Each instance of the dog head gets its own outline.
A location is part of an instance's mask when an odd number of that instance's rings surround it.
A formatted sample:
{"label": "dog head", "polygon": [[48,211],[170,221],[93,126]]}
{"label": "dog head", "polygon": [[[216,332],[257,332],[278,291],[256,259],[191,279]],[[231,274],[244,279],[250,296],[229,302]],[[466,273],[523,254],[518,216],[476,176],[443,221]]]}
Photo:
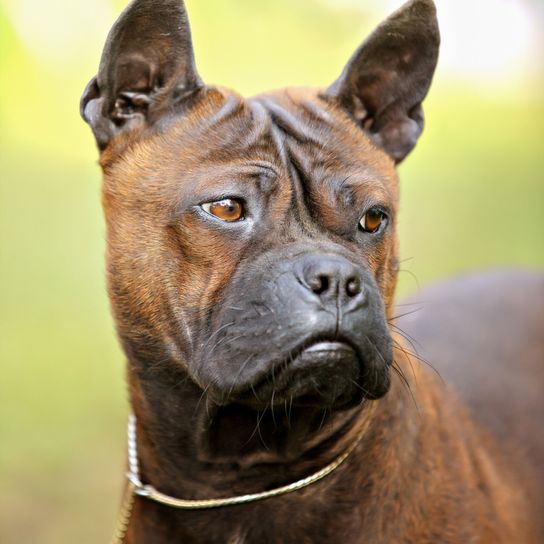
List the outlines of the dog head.
{"label": "dog head", "polygon": [[398,268],[395,226],[399,186],[394,166],[412,150],[423,127],[421,103],[428,90],[437,59],[439,36],[432,0],[412,0],[383,23],[355,53],[338,79],[326,89],[286,89],[246,99],[229,90],[203,84],[196,70],[186,12],[181,0],[135,0],[123,13],[108,37],[97,76],[90,82],[82,98],[80,111],[95,133],[104,172],[103,201],[107,223],[109,289],[119,334],[133,368],[150,381],[150,369],[161,367],[186,376],[218,406],[264,410],[286,405],[340,411],[381,396],[388,390],[392,348],[387,319]]}

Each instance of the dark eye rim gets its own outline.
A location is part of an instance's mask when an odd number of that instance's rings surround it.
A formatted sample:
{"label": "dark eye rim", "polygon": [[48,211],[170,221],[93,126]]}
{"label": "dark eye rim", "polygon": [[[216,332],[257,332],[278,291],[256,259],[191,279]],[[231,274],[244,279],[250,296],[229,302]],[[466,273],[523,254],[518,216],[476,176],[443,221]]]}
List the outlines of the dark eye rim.
{"label": "dark eye rim", "polygon": [[[383,233],[389,224],[390,218],[390,212],[382,206],[372,206],[365,210],[365,211],[361,216],[358,223],[358,231],[362,233],[375,236]],[[374,211],[379,213],[384,217],[380,225],[376,230],[372,231],[367,230],[363,227],[362,222],[364,218],[368,213]]]}
{"label": "dark eye rim", "polygon": [[[199,203],[198,207],[205,213],[207,217],[211,217],[215,220],[225,224],[235,224],[246,220],[247,214],[246,204],[245,199],[239,197],[229,196],[221,196],[221,197]],[[227,200],[231,200],[236,202],[240,204],[242,209],[242,214],[240,218],[232,221],[229,221],[222,219],[206,210],[204,206],[209,205],[216,204]]]}

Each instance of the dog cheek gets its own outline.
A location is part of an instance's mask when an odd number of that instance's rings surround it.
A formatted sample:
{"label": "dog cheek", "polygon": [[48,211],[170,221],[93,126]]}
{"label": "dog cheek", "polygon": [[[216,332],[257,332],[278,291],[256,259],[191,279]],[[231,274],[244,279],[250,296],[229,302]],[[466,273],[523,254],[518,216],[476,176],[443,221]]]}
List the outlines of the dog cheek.
{"label": "dog cheek", "polygon": [[207,385],[211,394],[221,403],[227,402],[231,396],[235,396],[241,391],[258,382],[269,374],[271,361],[282,361],[290,351],[294,350],[304,332],[298,322],[306,324],[303,320],[292,320],[297,311],[293,297],[287,297],[269,276],[274,275],[267,272],[265,279],[260,273],[251,278],[246,276],[231,285],[228,293],[224,293],[221,304],[211,318],[211,325],[208,331],[209,339],[199,346],[199,365],[195,370],[199,382]]}

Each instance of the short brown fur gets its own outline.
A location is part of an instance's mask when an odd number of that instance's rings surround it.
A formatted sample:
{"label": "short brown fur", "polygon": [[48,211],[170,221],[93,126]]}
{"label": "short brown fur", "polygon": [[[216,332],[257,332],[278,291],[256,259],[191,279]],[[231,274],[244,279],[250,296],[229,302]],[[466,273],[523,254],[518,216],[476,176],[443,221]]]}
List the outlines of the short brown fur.
{"label": "short brown fur", "polygon": [[[107,224],[107,274],[109,291],[118,332],[127,356],[131,406],[136,417],[142,481],[174,497],[208,499],[262,491],[294,481],[322,468],[348,447],[368,418],[370,427],[347,461],[326,479],[294,493],[248,505],[184,512],[137,497],[125,541],[132,544],[201,543],[260,543],[487,544],[544,542],[543,442],[540,423],[544,405],[535,383],[542,384],[544,351],[538,325],[543,319],[544,280],[539,274],[505,273],[470,288],[472,280],[453,282],[428,293],[435,302],[420,314],[398,318],[393,302],[398,265],[395,225],[399,194],[395,165],[413,147],[422,127],[421,101],[426,94],[436,59],[431,46],[439,47],[433,7],[429,0],[413,0],[380,28],[354,57],[339,80],[327,90],[287,89],[246,99],[227,89],[202,85],[194,67],[185,11],[182,4],[165,0],[166,19],[148,17],[157,4],[154,0],[135,0],[111,33],[99,74],[83,95],[82,112],[96,134],[104,173],[103,203]],[[273,311],[246,297],[289,273],[284,267],[316,256],[325,262],[354,264],[382,312],[374,323],[386,323],[392,337],[379,346],[367,337],[382,359],[387,357],[388,340],[392,342],[391,383],[364,394],[357,404],[291,405],[285,402],[285,414],[274,407],[274,397],[257,408],[236,387],[244,380],[259,390],[261,376],[280,370],[267,362],[261,369],[243,365],[224,346],[236,346],[238,335],[226,336],[229,327],[250,326],[277,314],[288,300],[272,291]],[[421,47],[422,63],[393,107],[383,108],[369,85],[356,97],[359,75],[391,36],[390,28],[411,28],[426,24],[421,46],[415,37],[401,47]],[[106,70],[119,54],[116,40],[121,36],[129,54],[134,46],[121,30],[135,17],[159,41],[169,72],[180,79],[176,101],[168,97],[175,85],[168,80],[157,93],[152,80],[163,67],[142,68],[140,60],[123,64],[125,71]],[[222,226],[201,213],[201,203],[241,192],[254,207],[252,225]],[[387,209],[389,222],[382,236],[369,237],[355,229],[362,211],[379,205]],[[247,348],[259,353],[291,341],[278,323],[261,328]],[[414,353],[413,335],[435,367],[454,383],[452,390]],[[180,23],[171,31],[183,33],[172,57],[165,31],[171,17]],[[237,321],[237,303],[257,306],[256,313]],[[123,88],[114,78],[130,78],[131,70],[139,76]],[[474,383],[471,366],[487,370]],[[419,55],[406,54],[401,62],[408,63]],[[477,343],[480,336],[490,334],[487,343]],[[235,315],[231,324],[222,314]],[[185,59],[175,70],[175,59]]]}

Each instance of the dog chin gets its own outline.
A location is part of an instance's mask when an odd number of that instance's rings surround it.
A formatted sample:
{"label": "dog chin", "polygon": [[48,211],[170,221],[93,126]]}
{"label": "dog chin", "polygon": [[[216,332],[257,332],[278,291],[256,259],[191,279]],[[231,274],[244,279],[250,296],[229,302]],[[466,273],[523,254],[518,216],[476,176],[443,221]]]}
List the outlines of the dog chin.
{"label": "dog chin", "polygon": [[361,362],[354,348],[347,343],[332,341],[318,341],[302,348],[292,361],[276,370],[259,383],[251,386],[250,390],[240,396],[237,401],[257,409],[271,408],[275,409],[286,404],[319,408],[341,409],[353,406],[361,402],[364,397],[364,387],[360,384]]}
{"label": "dog chin", "polygon": [[216,406],[212,409],[200,412],[200,421],[198,427],[198,456],[201,461],[206,462],[234,464],[244,468],[264,464],[286,463],[302,456],[311,451],[317,451],[330,440],[334,444],[337,434],[342,434],[356,414],[365,407],[358,406],[349,410],[332,410],[300,405],[287,405],[259,410],[243,404],[233,403],[225,406]]}
{"label": "dog chin", "polygon": [[[386,364],[378,372],[376,365],[362,359],[357,350],[347,342],[321,340],[305,345],[289,363],[277,368],[267,376],[235,396],[229,395],[229,402],[215,403],[201,412],[200,439],[201,458],[206,461],[235,463],[244,467],[264,463],[280,463],[298,457],[310,449],[324,442],[364,408],[366,402],[383,396],[389,388],[389,370]],[[370,381],[368,367],[374,369]]]}

